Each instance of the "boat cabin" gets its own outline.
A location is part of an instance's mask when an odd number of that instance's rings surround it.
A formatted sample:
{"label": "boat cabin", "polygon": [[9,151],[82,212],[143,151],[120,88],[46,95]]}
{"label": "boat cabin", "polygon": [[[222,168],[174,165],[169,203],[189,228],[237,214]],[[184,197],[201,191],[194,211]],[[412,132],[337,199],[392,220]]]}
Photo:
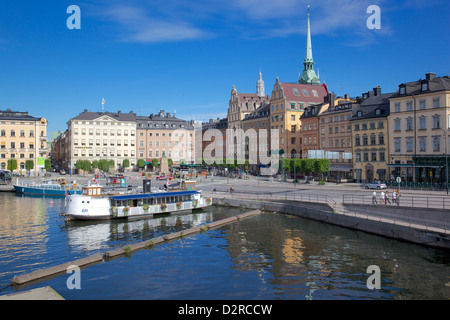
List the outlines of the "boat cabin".
{"label": "boat cabin", "polygon": [[102,187],[98,185],[89,185],[87,186],[83,186],[82,189],[82,195],[90,196],[99,197],[102,195]]}
{"label": "boat cabin", "polygon": [[188,201],[197,200],[200,198],[200,192],[196,191],[180,191],[176,192],[166,192],[149,194],[149,193],[144,194],[124,195],[110,196],[111,206],[121,207],[122,206],[130,206],[135,207],[148,205],[176,203]]}
{"label": "boat cabin", "polygon": [[191,190],[195,190],[195,181],[189,181],[183,180],[181,186],[181,190],[185,190],[189,191]]}

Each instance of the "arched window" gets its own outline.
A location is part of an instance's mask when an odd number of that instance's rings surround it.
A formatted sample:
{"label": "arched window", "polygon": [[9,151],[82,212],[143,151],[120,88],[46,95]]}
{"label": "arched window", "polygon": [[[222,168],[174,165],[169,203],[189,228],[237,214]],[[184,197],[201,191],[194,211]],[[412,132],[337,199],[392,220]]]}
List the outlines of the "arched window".
{"label": "arched window", "polygon": [[356,135],[355,138],[355,146],[360,146],[361,142],[360,139],[360,135]]}

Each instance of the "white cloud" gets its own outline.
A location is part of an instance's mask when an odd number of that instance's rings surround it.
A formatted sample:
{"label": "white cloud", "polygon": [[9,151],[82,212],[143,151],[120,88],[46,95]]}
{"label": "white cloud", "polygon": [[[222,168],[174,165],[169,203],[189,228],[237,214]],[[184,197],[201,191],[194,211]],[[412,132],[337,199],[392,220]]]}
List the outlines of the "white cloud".
{"label": "white cloud", "polygon": [[[372,4],[377,4],[384,10],[390,4],[385,0],[317,0],[313,2],[306,0],[199,0],[189,2],[184,0],[167,0],[160,2],[137,0],[113,0],[102,6],[101,16],[119,26],[119,41],[143,43],[164,42],[204,39],[217,36],[228,35],[245,38],[269,38],[305,34],[306,30],[306,21],[307,5],[311,2],[311,15],[312,33],[351,37],[357,37],[352,43],[366,43],[371,42],[364,38],[368,35],[368,39],[372,39],[366,26],[366,21],[369,16],[366,12],[367,7]],[[348,43],[347,39],[342,43]],[[413,0],[421,2],[424,0]]]}
{"label": "white cloud", "polygon": [[120,34],[120,40],[126,42],[150,43],[155,42],[160,42],[177,41],[198,39],[208,36],[208,33],[190,24],[189,22],[173,19],[169,17],[155,17],[147,13],[145,9],[140,7],[125,5],[113,5],[104,12],[107,18],[121,25],[125,29]]}

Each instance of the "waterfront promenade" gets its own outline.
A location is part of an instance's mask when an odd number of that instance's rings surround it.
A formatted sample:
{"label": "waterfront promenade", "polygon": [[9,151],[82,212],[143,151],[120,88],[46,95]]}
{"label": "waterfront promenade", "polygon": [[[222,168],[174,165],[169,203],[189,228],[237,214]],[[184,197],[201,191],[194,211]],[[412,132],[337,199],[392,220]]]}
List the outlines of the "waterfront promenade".
{"label": "waterfront promenade", "polygon": [[[376,196],[376,203],[372,197],[374,190],[364,189],[363,185],[358,183],[345,183],[341,184],[331,183],[320,185],[316,182],[304,183],[296,183],[269,178],[249,176],[243,179],[235,179],[218,176],[196,177],[196,189],[202,190],[204,194],[215,199],[217,204],[248,207],[252,201],[278,203],[284,204],[284,208],[289,206],[289,212],[309,218],[369,232],[423,244],[436,245],[443,247],[448,247],[450,220],[449,210],[450,206],[450,197],[445,190],[416,190],[400,189],[400,198],[394,203],[392,197],[393,189],[375,190]],[[142,178],[139,173],[124,173],[127,186],[142,186]],[[67,182],[75,181],[81,185],[94,176],[93,175],[79,176],[75,175],[71,176],[66,175]],[[321,209],[321,213],[310,214],[304,212],[307,206]],[[389,194],[389,202],[381,203],[381,190]],[[157,187],[163,186],[166,182],[152,179],[152,186]],[[105,186],[107,180],[100,177],[99,182]],[[406,230],[407,236],[397,234]],[[261,208],[253,202],[253,208]],[[331,212],[322,217],[322,212]],[[399,231],[393,229],[406,228]],[[59,173],[53,176],[59,178]],[[362,229],[361,224],[367,225]],[[380,227],[384,228],[381,232]]]}

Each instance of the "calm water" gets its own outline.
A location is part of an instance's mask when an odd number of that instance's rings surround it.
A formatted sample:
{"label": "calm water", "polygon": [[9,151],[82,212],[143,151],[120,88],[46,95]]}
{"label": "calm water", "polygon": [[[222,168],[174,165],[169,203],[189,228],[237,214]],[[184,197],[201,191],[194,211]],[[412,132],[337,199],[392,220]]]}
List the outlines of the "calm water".
{"label": "calm water", "polygon": [[[10,193],[0,193],[0,290],[0,295],[49,285],[67,299],[301,299],[450,299],[450,252],[427,248],[286,215],[269,212],[213,230],[139,251],[128,256],[91,266],[81,271],[81,290],[69,290],[65,284],[69,275],[63,275],[21,288],[6,287],[13,276],[85,257],[95,253],[103,253],[114,247],[126,245],[240,213],[245,210],[215,207],[196,214],[168,216],[130,221],[92,223],[74,222],[67,224],[58,217],[64,202],[58,198],[20,197]],[[378,265],[381,270],[381,289],[369,290],[366,284],[369,275],[366,270],[369,265]]]}

